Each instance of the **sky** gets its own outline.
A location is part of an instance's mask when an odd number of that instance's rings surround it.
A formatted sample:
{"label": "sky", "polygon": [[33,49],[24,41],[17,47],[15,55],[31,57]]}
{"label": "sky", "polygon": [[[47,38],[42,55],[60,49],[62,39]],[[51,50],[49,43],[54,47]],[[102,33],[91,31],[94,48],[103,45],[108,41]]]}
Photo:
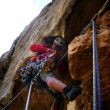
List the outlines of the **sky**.
{"label": "sky", "polygon": [[13,42],[20,34],[27,25],[40,13],[41,9],[43,9],[43,7],[47,4],[53,0],[0,0],[0,56],[4,53],[9,50]]}

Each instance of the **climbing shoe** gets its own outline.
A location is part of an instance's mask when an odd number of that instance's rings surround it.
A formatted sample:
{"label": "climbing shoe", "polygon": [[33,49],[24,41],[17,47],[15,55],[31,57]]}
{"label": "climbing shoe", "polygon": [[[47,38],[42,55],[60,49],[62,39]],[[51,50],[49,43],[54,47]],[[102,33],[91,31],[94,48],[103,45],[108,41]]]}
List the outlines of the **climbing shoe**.
{"label": "climbing shoe", "polygon": [[69,101],[71,101],[75,100],[76,97],[81,94],[82,90],[83,89],[79,86],[73,86],[71,87],[65,87],[64,89],[64,93],[66,96],[68,100],[69,98]]}

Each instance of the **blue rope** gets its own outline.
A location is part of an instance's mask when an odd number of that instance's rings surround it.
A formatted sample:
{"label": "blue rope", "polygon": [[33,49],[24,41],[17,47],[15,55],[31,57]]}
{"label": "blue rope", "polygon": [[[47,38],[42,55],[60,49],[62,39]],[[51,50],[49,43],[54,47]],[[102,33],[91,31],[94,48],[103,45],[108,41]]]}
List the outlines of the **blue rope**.
{"label": "blue rope", "polygon": [[93,110],[97,110],[97,89],[95,88],[97,88],[96,84],[97,86],[96,81],[96,69],[95,66],[96,68],[96,63],[95,50],[96,45],[95,40],[96,34],[94,32],[95,32],[94,29],[94,22],[92,20],[93,29]]}
{"label": "blue rope", "polygon": [[97,45],[96,47],[96,71],[97,75],[96,73],[97,77],[96,75],[97,87],[97,94],[98,106],[98,110],[102,110],[102,105],[101,101],[102,103],[101,98],[101,85],[100,76],[99,69],[98,58]]}
{"label": "blue rope", "polygon": [[102,110],[102,105],[101,101],[102,103],[101,98],[101,92],[100,77],[99,71],[98,56],[97,48],[96,37],[96,26],[94,21],[92,20],[93,35],[93,110]]}

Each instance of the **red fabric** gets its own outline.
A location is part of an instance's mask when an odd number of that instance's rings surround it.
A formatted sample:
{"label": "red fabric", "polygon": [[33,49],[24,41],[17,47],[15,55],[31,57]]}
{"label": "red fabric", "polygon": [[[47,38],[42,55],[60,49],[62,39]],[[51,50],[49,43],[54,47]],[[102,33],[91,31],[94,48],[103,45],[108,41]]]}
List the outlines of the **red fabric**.
{"label": "red fabric", "polygon": [[48,46],[44,44],[34,44],[30,46],[30,50],[33,52],[48,52]]}
{"label": "red fabric", "polygon": [[[49,55],[53,54],[54,51],[52,49],[48,48],[48,46],[44,44],[34,44],[30,46],[30,50],[33,52],[41,52],[42,54],[35,56],[34,55],[31,59],[31,61],[44,60],[48,59],[49,57]],[[61,73],[61,74],[65,72],[65,65],[63,61],[59,66],[58,69],[59,73]],[[58,61],[59,60],[59,56],[62,56],[62,53],[60,52],[56,52],[52,57],[52,58],[57,60]]]}

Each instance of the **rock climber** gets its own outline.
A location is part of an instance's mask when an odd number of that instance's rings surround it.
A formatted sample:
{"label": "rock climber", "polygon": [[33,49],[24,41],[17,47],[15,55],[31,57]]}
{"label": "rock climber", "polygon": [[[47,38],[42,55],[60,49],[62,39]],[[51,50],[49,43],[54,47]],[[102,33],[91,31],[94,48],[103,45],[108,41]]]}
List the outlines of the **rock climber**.
{"label": "rock climber", "polygon": [[[79,85],[75,85],[71,86],[71,87],[64,83],[60,80],[57,77],[56,79],[56,75],[59,72],[57,68],[59,68],[58,66],[59,66],[58,64],[60,60],[66,51],[67,51],[66,46],[67,46],[65,40],[60,36],[50,36],[55,38],[51,46],[50,46],[46,44],[34,44],[30,46],[30,50],[36,55],[32,56],[31,61],[28,65],[27,68],[34,70],[33,74],[30,74],[30,72],[25,73],[27,74],[22,74],[23,78],[25,79],[24,82],[31,80],[30,77],[35,75],[40,69],[41,71],[39,75],[39,79],[38,77],[36,78],[35,76],[34,80],[35,84],[41,83],[40,86],[42,86],[47,89],[47,90],[50,94],[54,96],[54,101],[51,107],[51,110],[60,110],[60,108],[61,102],[64,102],[63,94],[69,101],[73,101],[79,94],[81,94],[82,89]],[[60,67],[61,70],[64,69],[62,65],[60,65]],[[37,80],[40,79],[39,81]],[[49,35],[48,37],[50,37]],[[63,72],[62,74],[64,74]],[[62,101],[60,101],[61,99]]]}

